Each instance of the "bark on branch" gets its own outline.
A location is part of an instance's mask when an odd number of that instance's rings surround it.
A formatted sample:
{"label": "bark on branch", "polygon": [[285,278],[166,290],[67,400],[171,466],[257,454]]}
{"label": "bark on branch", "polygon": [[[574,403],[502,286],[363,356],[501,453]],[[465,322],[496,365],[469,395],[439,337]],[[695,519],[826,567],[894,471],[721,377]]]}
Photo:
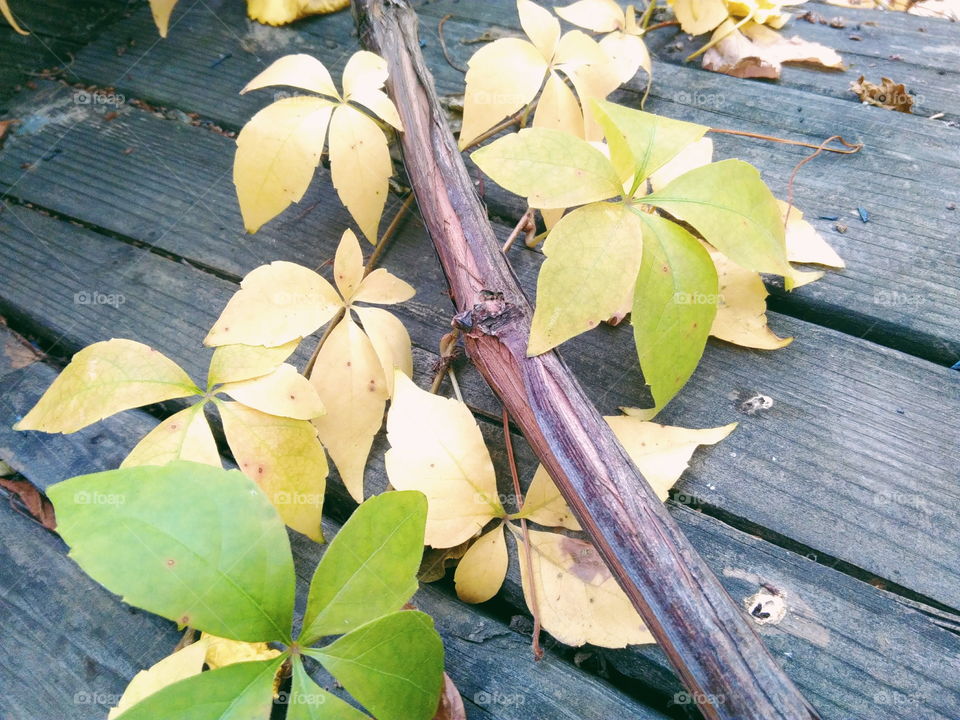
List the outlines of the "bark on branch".
{"label": "bark on branch", "polygon": [[[499,246],[438,103],[432,79],[419,49],[416,14],[404,0],[353,0],[362,45],[387,59],[390,75],[386,86],[397,106],[405,129],[401,139],[404,161],[424,221],[440,259],[464,326],[467,354],[512,415],[576,515],[708,718],[731,720],[810,720],[818,717],[765,648],[748,619],[698,555],[630,460],[556,351],[532,358],[525,357],[532,310]],[[503,302],[488,293],[503,293]]]}

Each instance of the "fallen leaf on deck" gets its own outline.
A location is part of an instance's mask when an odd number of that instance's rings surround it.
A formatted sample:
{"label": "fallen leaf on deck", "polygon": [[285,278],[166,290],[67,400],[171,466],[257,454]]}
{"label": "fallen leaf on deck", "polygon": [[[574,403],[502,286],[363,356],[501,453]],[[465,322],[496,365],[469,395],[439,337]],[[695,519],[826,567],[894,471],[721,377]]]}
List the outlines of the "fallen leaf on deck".
{"label": "fallen leaf on deck", "polygon": [[474,603],[484,602],[496,595],[503,583],[508,569],[508,554],[505,539],[505,531],[501,525],[483,535],[471,545],[458,564],[454,576],[457,596],[465,602]]}
{"label": "fallen leaf on deck", "polygon": [[702,64],[705,69],[743,78],[779,79],[783,63],[798,63],[830,69],[844,69],[842,59],[836,51],[821,44],[803,40],[799,37],[785,38],[771,28],[755,23],[748,23],[740,30],[735,29],[732,21],[727,20],[714,33],[713,38],[722,38],[704,54]]}
{"label": "fallen leaf on deck", "polygon": [[46,528],[52,531],[56,530],[56,520],[53,507],[47,498],[29,481],[7,477],[0,477],[0,486],[5,488],[12,493],[18,496],[28,512]]}
{"label": "fallen leaf on deck", "polygon": [[[583,540],[530,529],[529,533],[532,559],[532,578],[526,562],[520,562],[522,586],[528,607],[537,607],[543,628],[561,642],[574,646],[590,643],[612,648],[621,648],[627,645],[656,642],[592,544]],[[525,545],[522,532],[509,524],[520,547]],[[535,589],[536,605],[532,604],[531,589]]]}
{"label": "fallen leaf on deck", "polygon": [[326,14],[340,10],[349,6],[349,0],[247,0],[247,13],[250,18],[259,22],[271,25],[283,25],[313,14]]}
{"label": "fallen leaf on deck", "polygon": [[786,237],[787,257],[790,262],[821,265],[837,268],[845,268],[845,262],[808,221],[803,219],[803,213],[795,207],[791,207],[785,202],[778,200],[781,211],[784,215],[789,211],[786,228]]}
{"label": "fallen leaf on deck", "polygon": [[865,80],[865,76],[861,75],[859,79],[850,85],[850,90],[858,96],[862,102],[887,109],[905,113],[912,113],[915,98],[906,91],[904,84],[895,82],[887,77],[882,77],[880,86]]}
{"label": "fallen leaf on deck", "polygon": [[456,686],[450,677],[444,672],[444,685],[438,708],[433,720],[467,720],[467,716],[462,698]]}

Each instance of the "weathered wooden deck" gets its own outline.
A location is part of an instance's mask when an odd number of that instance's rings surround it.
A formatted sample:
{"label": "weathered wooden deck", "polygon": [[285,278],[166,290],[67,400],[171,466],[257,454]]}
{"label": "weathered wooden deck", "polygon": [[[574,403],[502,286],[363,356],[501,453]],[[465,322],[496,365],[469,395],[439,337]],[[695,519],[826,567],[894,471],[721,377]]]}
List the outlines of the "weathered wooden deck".
{"label": "weathered wooden deck", "polygon": [[[740,421],[739,429],[720,445],[699,451],[668,507],[735,599],[749,598],[765,583],[783,591],[789,608],[784,621],[759,630],[787,672],[827,720],[959,719],[960,697],[960,374],[948,368],[960,358],[960,210],[960,131],[960,25],[902,14],[850,10],[812,3],[799,9],[847,20],[844,30],[795,20],[791,32],[838,48],[852,69],[842,74],[787,68],[779,84],[742,81],[681,64],[690,44],[670,28],[652,38],[656,76],[648,109],[678,118],[816,143],[835,133],[867,145],[856,157],[820,156],[798,174],[794,201],[847,259],[848,269],[787,295],[774,289],[769,322],[779,334],[797,336],[792,346],[771,354],[712,342],[692,382],[662,415],[664,421],[698,427]],[[322,169],[307,199],[253,236],[244,235],[231,182],[233,140],[218,129],[236,130],[273,96],[271,92],[237,95],[244,83],[275,58],[291,52],[312,52],[337,74],[357,45],[349,13],[322,16],[280,30],[249,23],[239,0],[181,0],[167,41],[159,41],[145,2],[45,0],[13,4],[36,35],[25,39],[0,26],[0,117],[20,120],[0,146],[0,313],[10,327],[0,329],[0,458],[41,489],[75,474],[114,467],[157,418],[145,411],[131,411],[68,437],[14,432],[9,427],[36,401],[66,359],[86,344],[112,337],[129,337],[159,348],[200,378],[210,354],[200,342],[244,274],[261,263],[283,258],[318,267],[330,259],[347,219]],[[0,508],[0,719],[51,720],[103,717],[133,673],[169,653],[178,638],[173,624],[127,607],[79,572],[59,539],[12,508]],[[578,653],[552,643],[544,662],[532,663],[517,570],[513,567],[500,598],[477,609],[455,602],[447,585],[422,588],[415,601],[435,617],[446,644],[448,671],[464,695],[470,718],[684,718],[690,707],[672,702],[680,687],[657,647]],[[452,312],[443,279],[422,227],[414,216],[404,224],[383,262],[419,290],[399,312],[412,333],[418,380],[426,379]],[[645,401],[630,332],[624,327],[601,329],[564,346],[563,353],[603,413]],[[451,54],[462,64],[476,46],[461,44],[492,26],[517,29],[512,1],[433,0],[419,3],[424,48],[442,94],[462,93],[463,77],[443,59],[436,33],[440,17]],[[717,157],[739,156],[757,165],[778,196],[805,149],[716,135]],[[846,87],[860,74],[890,76],[920,96],[916,116],[861,106]],[[465,394],[497,448],[499,405],[477,374],[462,362],[456,367]],[[126,100],[117,107],[77,102],[74,88],[32,73],[58,66],[66,83],[116,89]],[[504,235],[522,211],[519,202],[487,184],[486,200]],[[532,297],[539,254],[517,247],[510,257]],[[775,399],[772,409],[751,416],[738,411],[737,395],[756,390]],[[342,520],[351,505],[335,480],[327,506],[331,521]],[[320,548],[295,538],[302,578],[311,571]],[[381,438],[366,479],[372,491],[384,486]],[[120,296],[123,304],[82,304],[84,292]],[[529,478],[535,461],[520,441],[521,472]],[[850,228],[844,235],[817,217],[835,215]],[[45,354],[24,352],[17,335],[31,339]],[[640,83],[625,90],[620,99],[636,104]]]}

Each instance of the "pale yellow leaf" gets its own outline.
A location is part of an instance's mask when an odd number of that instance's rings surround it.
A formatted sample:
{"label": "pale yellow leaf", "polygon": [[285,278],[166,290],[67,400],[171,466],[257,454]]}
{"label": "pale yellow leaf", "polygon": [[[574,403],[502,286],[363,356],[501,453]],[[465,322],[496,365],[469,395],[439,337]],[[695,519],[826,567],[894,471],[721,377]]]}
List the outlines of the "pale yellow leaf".
{"label": "pale yellow leaf", "polygon": [[282,57],[275,61],[265,70],[259,74],[241,90],[241,94],[270,86],[283,85],[302,89],[341,100],[328,70],[318,59],[306,54],[295,54]]}
{"label": "pale yellow leaf", "polygon": [[584,136],[583,114],[576,97],[560,76],[555,71],[550,71],[547,81],[539,100],[534,116],[532,126],[538,128],[547,128],[571,134],[580,137]]}
{"label": "pale yellow leaf", "polygon": [[548,67],[548,63],[534,46],[527,41],[516,38],[501,38],[479,49],[468,62],[464,100],[463,121],[459,139],[459,146],[462,150],[483,133],[507,117],[519,111],[532,101],[543,84]]}
{"label": "pale yellow leaf", "polygon": [[579,30],[572,30],[561,36],[553,61],[553,66],[561,68],[565,72],[584,65],[608,65],[610,59],[604,52],[593,38]]}
{"label": "pale yellow leaf", "polygon": [[434,395],[420,389],[402,373],[396,372],[394,394],[387,420],[387,435],[390,445],[385,457],[386,472],[391,483],[397,490],[419,490],[428,497],[428,509],[425,543],[433,547],[452,547],[474,536],[489,520],[505,515],[498,494],[493,464],[476,421],[467,406],[455,400]]}
{"label": "pale yellow leaf", "polygon": [[218,391],[230,395],[234,400],[265,413],[294,419],[308,420],[324,414],[324,406],[310,382],[291,365],[284,362],[271,372],[256,378],[223,384]]}
{"label": "pale yellow leaf", "polygon": [[326,14],[349,6],[349,0],[247,0],[247,13],[250,18],[269,25],[284,25],[309,15],[316,14]]}
{"label": "pale yellow leaf", "polygon": [[276,261],[268,265],[259,266],[245,276],[241,283],[241,289],[232,297],[205,339],[204,344],[210,346],[233,344],[276,346],[287,343],[294,339],[308,336],[331,319],[343,305],[334,287],[316,272],[300,265],[285,261]]}
{"label": "pale yellow leaf", "polygon": [[345,486],[357,502],[362,502],[364,470],[373,440],[382,423],[387,393],[387,384],[379,358],[370,340],[350,317],[346,315],[333,329],[319,352],[310,379],[327,410],[326,414],[314,420],[321,442],[327,448]]}
{"label": "pale yellow leaf", "polygon": [[578,531],[581,527],[546,469],[541,464],[537,469],[532,481],[525,494],[523,506],[518,516],[548,527],[561,527]]}
{"label": "pale yellow leaf", "polygon": [[579,0],[570,5],[555,8],[556,14],[572,24],[597,32],[609,32],[624,28],[624,13],[620,6],[613,0]]}
{"label": "pale yellow leaf", "polygon": [[530,0],[517,0],[517,7],[521,26],[533,44],[544,58],[549,61],[555,53],[560,35],[560,23],[550,12]]}
{"label": "pale yellow leaf", "polygon": [[279,214],[293,202],[299,202],[308,188],[321,157],[333,106],[331,101],[315,97],[294,97],[280,100],[259,111],[243,128],[238,136],[233,175],[245,228],[253,234],[265,223]]}
{"label": "pale yellow leaf", "polygon": [[352,230],[346,229],[343,234],[335,255],[334,266],[334,279],[345,303],[349,303],[363,279],[364,273],[363,255],[358,240]]}
{"label": "pale yellow leaf", "polygon": [[593,203],[565,215],[550,232],[542,248],[546,258],[538,276],[536,305],[528,348],[528,355],[540,354],[581,333],[593,328],[616,313],[635,282],[642,258],[643,222],[625,205],[612,203]]}
{"label": "pale yellow leaf", "polygon": [[639,68],[643,68],[648,75],[652,74],[652,67],[650,55],[644,42],[640,37],[621,32],[612,32],[602,39],[599,44],[606,54],[610,57],[618,84],[626,83],[635,76]]}
{"label": "pale yellow leaf", "polygon": [[161,353],[141,343],[125,339],[112,339],[90,345],[77,353],[27,415],[13,427],[18,430],[38,430],[50,433],[71,433],[118,412],[163,401],[202,393],[179,366]]}
{"label": "pale yellow leaf", "polygon": [[387,197],[389,176],[393,173],[386,135],[371,118],[350,106],[340,106],[334,113],[330,125],[329,154],[332,180],[341,200],[355,220],[366,238],[372,243],[376,244],[381,216]]}
{"label": "pale yellow leaf", "polygon": [[[585,540],[529,529],[532,561],[532,578],[524,560],[520,561],[522,585],[528,607],[532,606],[531,590],[535,591],[539,615],[544,629],[561,642],[575,647],[588,643],[602,647],[621,648],[629,645],[655,642],[653,637],[594,547]],[[522,552],[525,545],[521,532],[510,525]]]}
{"label": "pale yellow leaf", "polygon": [[238,344],[217,346],[213,354],[208,371],[208,386],[212,387],[218,384],[243,380],[262,376],[270,372],[287,359],[299,345],[300,338],[296,338],[286,343],[272,347]]}
{"label": "pale yellow leaf", "polygon": [[666,501],[669,489],[674,485],[688,466],[689,460],[698,446],[715,444],[729,435],[738,423],[733,423],[721,427],[701,429],[692,429],[662,425],[629,416],[610,416],[605,418],[629,456],[662,501]]}
{"label": "pale yellow leaf", "polygon": [[353,302],[363,302],[375,304],[395,304],[407,301],[415,295],[415,289],[409,284],[393,275],[385,269],[379,268],[372,272],[363,279],[358,289],[352,298]]}
{"label": "pale yellow leaf", "polygon": [[136,445],[122,462],[121,467],[127,467],[147,465],[165,465],[176,460],[182,460],[203,463],[218,467],[222,466],[217,445],[205,416],[202,403],[198,403],[178,412],[161,422]]}
{"label": "pale yellow leaf", "polygon": [[387,62],[381,57],[371,52],[362,50],[353,54],[344,67],[342,82],[345,100],[354,99],[354,93],[381,89],[384,83],[388,76]]}
{"label": "pale yellow leaf", "polygon": [[686,146],[675,156],[651,174],[649,178],[653,192],[657,192],[673,180],[691,170],[708,164],[712,162],[713,150],[712,138],[703,137]]}
{"label": "pale yellow leaf", "polygon": [[478,603],[487,601],[496,595],[504,581],[508,566],[508,556],[503,526],[497,526],[496,528],[478,538],[470,547],[458,563],[454,577],[457,596],[462,600],[469,603]]}
{"label": "pale yellow leaf", "polygon": [[395,106],[386,94],[380,90],[361,90],[353,93],[350,98],[350,102],[359,104],[371,111],[382,120],[388,123],[398,130],[402,130],[402,124],[397,110]]}
{"label": "pale yellow leaf", "polygon": [[757,17],[755,22],[746,23],[740,30],[758,48],[762,57],[772,62],[809,64],[831,69],[844,69],[842,58],[835,50],[822,44],[805,40],[796,36],[787,38],[764,24],[761,18]]}
{"label": "pale yellow leaf", "polygon": [[[179,0],[150,0],[150,4],[151,12],[159,33],[162,38],[166,38],[168,33],[169,26],[169,22],[172,12],[178,1]],[[26,34],[16,25],[6,9],[6,0],[3,0],[0,5],[4,15],[11,23],[15,30],[22,34]]]}
{"label": "pale yellow leaf", "polygon": [[556,209],[541,209],[540,212],[543,219],[544,225],[547,231],[550,231],[563,216],[565,211],[564,207]]}
{"label": "pale yellow leaf", "polygon": [[786,237],[787,259],[792,262],[815,264],[838,268],[845,268],[845,262],[808,221],[803,219],[803,213],[798,209],[778,200],[781,211],[785,216],[789,207],[789,216],[787,216]]}
{"label": "pale yellow leaf", "polygon": [[759,349],[779,349],[789,344],[793,338],[780,338],[771,331],[767,324],[766,311],[767,290],[759,273],[742,268],[714,249],[708,248],[717,269],[719,281],[717,311],[710,333],[717,338],[743,346]]}
{"label": "pale yellow leaf", "polygon": [[722,0],[672,0],[671,5],[683,31],[693,35],[700,35],[712,30],[726,20],[729,14],[726,6]]}
{"label": "pale yellow leaf", "polygon": [[817,270],[809,271],[800,270],[791,266],[791,270],[787,278],[790,283],[792,288],[798,288],[811,283],[822,278],[825,273]]}
{"label": "pale yellow leaf", "polygon": [[328,467],[324,451],[317,437],[316,429],[309,421],[286,418],[264,413],[239,403],[217,400],[222,420],[224,433],[234,457],[242,471],[259,485],[287,525],[317,541],[322,541],[321,516]]}
{"label": "pale yellow leaf", "polygon": [[269,647],[266,642],[258,642],[254,643],[223,638],[206,633],[201,633],[201,641],[206,641],[207,645],[205,660],[210,670],[215,670],[235,663],[268,660],[280,655],[280,651]]}
{"label": "pale yellow leaf", "polygon": [[412,378],[413,366],[411,340],[403,323],[388,311],[378,308],[356,307],[352,308],[357,314],[379,358],[385,374],[388,395],[393,396],[394,370],[398,370]]}
{"label": "pale yellow leaf", "polygon": [[142,700],[166,687],[186,678],[199,674],[203,668],[208,641],[203,638],[169,655],[147,669],[139,672],[131,679],[117,705],[109,710],[107,720],[113,720]]}

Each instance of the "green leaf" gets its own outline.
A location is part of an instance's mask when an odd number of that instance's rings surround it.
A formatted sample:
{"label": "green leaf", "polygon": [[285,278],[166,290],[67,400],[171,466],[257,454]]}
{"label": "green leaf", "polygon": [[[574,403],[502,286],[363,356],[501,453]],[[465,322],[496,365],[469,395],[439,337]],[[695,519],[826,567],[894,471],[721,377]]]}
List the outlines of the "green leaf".
{"label": "green leaf", "polygon": [[166,400],[203,393],[177,364],[159,352],[141,343],[125,339],[113,339],[92,344],[77,353],[30,412],[13,427],[18,430],[39,430],[50,433],[71,433],[118,412]]}
{"label": "green leaf", "polygon": [[629,302],[629,296],[641,263],[643,223],[629,208],[620,203],[595,203],[578,209],[564,216],[548,235],[543,250],[547,258],[541,268],[538,279],[536,305],[528,348],[528,355],[540,354],[612,317]]}
{"label": "green leaf", "polygon": [[95,580],[130,603],[172,620],[226,638],[247,641],[290,641],[294,596],[294,568],[287,535],[280,517],[257,486],[239,471],[227,471],[202,464],[178,461],[164,466],[141,466],[81,476],[53,485],[47,492],[56,509],[59,533],[70,547],[70,556]]}
{"label": "green leaf", "polygon": [[649,419],[679,391],[693,373],[702,355],[717,308],[718,279],[714,264],[703,245],[688,232],[673,222],[652,214],[638,213],[644,224],[643,260],[636,281],[632,313],[632,321],[638,356],[646,382],[650,387],[656,405],[644,419]]}
{"label": "green leaf", "polygon": [[293,660],[293,676],[291,688],[288,698],[288,708],[286,720],[370,720],[369,716],[322,688],[310,678],[303,666],[302,659],[296,656]]}
{"label": "green leaf", "polygon": [[319,564],[311,583],[300,642],[310,645],[321,637],[346,633],[380,616],[401,609],[418,588],[416,576],[422,558],[427,508],[426,496],[417,491],[393,491],[371,498],[360,505],[334,538]]}
{"label": "green leaf", "polygon": [[237,663],[215,670],[201,673],[168,686],[144,699],[119,716],[117,720],[237,720],[253,720],[269,718],[273,703],[273,679],[285,658],[284,654],[270,660]]}
{"label": "green leaf", "polygon": [[322,648],[304,650],[305,654],[315,658],[378,720],[428,720],[435,714],[443,681],[443,645],[430,617],[420,612],[403,610],[386,616],[362,626]]}
{"label": "green leaf", "polygon": [[791,268],[787,262],[783,218],[776,200],[754,167],[740,160],[731,159],[696,168],[675,179],[659,191],[643,198],[643,202],[663,209],[694,227],[708,242],[741,267],[759,272],[773,273],[784,276],[788,289],[792,287]]}
{"label": "green leaf", "polygon": [[529,204],[536,208],[565,208],[619,196],[624,191],[613,166],[601,152],[585,141],[562,131],[544,128],[528,128],[501,138],[471,154],[473,161],[498,184],[511,192],[528,198]]}
{"label": "green leaf", "polygon": [[[613,163],[620,171],[627,162],[631,162],[631,170],[627,176],[634,175],[637,182],[642,181],[679,153],[683,148],[701,138],[709,128],[705,126],[675,120],[600,100],[591,100],[591,109],[603,129],[610,150]],[[625,149],[630,155],[629,159],[625,158]]]}

